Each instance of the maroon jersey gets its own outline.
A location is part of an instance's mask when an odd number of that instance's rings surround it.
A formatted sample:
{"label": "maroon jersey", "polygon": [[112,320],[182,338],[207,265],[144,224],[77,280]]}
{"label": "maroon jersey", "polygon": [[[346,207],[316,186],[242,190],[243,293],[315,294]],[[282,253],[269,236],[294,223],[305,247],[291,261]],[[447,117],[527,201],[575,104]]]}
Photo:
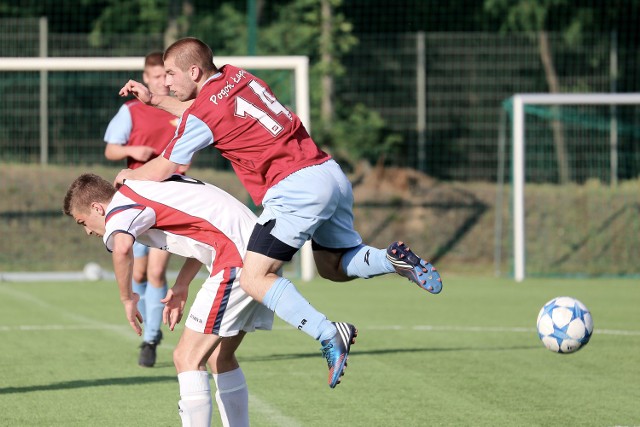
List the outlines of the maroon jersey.
{"label": "maroon jersey", "polygon": [[[132,146],[148,146],[154,149],[154,157],[160,155],[167,144],[174,136],[178,120],[175,116],[165,111],[147,105],[137,100],[130,100],[125,103],[110,123],[105,134],[105,141],[109,143]],[[127,156],[127,167],[134,170],[145,163]]]}
{"label": "maroon jersey", "polygon": [[275,97],[266,83],[246,71],[230,65],[225,65],[220,69],[220,73],[210,78],[204,85],[193,103],[184,113],[175,136],[165,150],[164,157],[178,164],[188,164],[195,152],[209,145],[215,146],[225,158],[230,160],[236,173],[256,204],[260,204],[267,190],[285,177],[305,167],[322,163],[331,157],[317,147],[297,116],[284,107]]}

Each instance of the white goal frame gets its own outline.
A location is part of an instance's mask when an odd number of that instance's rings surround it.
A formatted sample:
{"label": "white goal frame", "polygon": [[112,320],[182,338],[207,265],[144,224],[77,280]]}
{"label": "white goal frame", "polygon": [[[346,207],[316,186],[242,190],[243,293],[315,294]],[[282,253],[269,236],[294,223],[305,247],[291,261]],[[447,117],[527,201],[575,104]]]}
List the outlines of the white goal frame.
{"label": "white goal frame", "polygon": [[513,95],[513,119],[512,140],[513,202],[513,239],[514,261],[514,277],[517,282],[525,280],[525,220],[524,197],[525,173],[525,105],[629,105],[640,104],[640,93],[627,93],[623,94],[599,93],[556,94],[542,93],[521,93]]}
{"label": "white goal frame", "polygon": [[[47,73],[51,71],[111,71],[144,70],[144,57],[26,57],[22,58],[10,57],[2,57],[0,61],[0,71],[30,72],[37,71],[41,72],[40,97],[40,164],[48,164],[48,106]],[[295,111],[307,130],[311,132],[310,113],[309,74],[309,60],[307,56],[215,56],[214,60],[216,64],[222,65],[227,63],[245,69],[292,70],[294,74],[294,87]],[[301,271],[301,278],[305,281],[311,280],[315,274],[315,265],[310,244],[307,242],[300,251]]]}

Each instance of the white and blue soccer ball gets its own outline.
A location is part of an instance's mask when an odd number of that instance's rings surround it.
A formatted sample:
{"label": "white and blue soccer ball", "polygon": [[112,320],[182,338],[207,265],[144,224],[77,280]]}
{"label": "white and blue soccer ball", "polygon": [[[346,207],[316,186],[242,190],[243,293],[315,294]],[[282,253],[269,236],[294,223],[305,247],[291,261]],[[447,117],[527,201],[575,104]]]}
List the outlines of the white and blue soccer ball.
{"label": "white and blue soccer ball", "polygon": [[593,329],[593,320],[590,312],[584,304],[575,298],[565,296],[552,299],[543,306],[538,315],[537,320],[537,329],[539,337],[545,347],[551,351],[558,353],[573,353],[584,347],[589,341],[592,335]]}

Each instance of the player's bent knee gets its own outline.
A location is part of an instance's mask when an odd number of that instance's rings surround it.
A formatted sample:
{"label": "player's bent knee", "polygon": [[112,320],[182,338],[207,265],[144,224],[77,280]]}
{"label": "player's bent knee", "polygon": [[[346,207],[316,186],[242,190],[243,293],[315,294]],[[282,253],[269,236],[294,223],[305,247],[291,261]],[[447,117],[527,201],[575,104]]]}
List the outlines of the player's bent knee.
{"label": "player's bent knee", "polygon": [[146,273],[134,271],[132,277],[134,282],[141,283],[147,282],[147,277]]}
{"label": "player's bent knee", "polygon": [[245,272],[243,271],[240,278],[240,286],[242,290],[250,296],[254,298],[256,297],[254,291],[255,287],[250,284],[255,283],[256,279],[248,277],[249,275],[245,275]]}
{"label": "player's bent knee", "polygon": [[352,280],[343,271],[341,267],[341,259],[346,249],[337,249],[327,248],[320,245],[313,240],[312,244],[314,259],[318,273],[322,278],[333,281],[345,281]]}
{"label": "player's bent knee", "polygon": [[166,283],[166,277],[164,271],[165,270],[159,269],[157,271],[151,270],[148,274],[148,282],[152,284],[155,284],[161,287],[162,286]]}
{"label": "player's bent knee", "polygon": [[179,345],[173,350],[173,360],[175,368],[178,372],[182,372],[198,370],[200,366],[204,365],[203,358],[194,354],[194,352],[187,348]]}
{"label": "player's bent knee", "polygon": [[335,282],[348,281],[352,279],[340,271],[335,268],[324,269],[322,268],[318,268],[318,274],[324,279],[330,280]]}

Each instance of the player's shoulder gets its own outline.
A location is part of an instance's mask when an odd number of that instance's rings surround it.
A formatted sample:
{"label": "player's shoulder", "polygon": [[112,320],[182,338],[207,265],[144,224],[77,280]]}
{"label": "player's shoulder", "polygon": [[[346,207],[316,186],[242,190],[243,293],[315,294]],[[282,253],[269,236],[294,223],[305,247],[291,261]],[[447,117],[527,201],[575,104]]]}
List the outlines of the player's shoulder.
{"label": "player's shoulder", "polygon": [[125,107],[131,109],[131,108],[135,108],[141,105],[146,105],[137,99],[132,99],[127,101],[122,105]]}
{"label": "player's shoulder", "polygon": [[147,118],[156,118],[175,117],[170,113],[161,109],[148,105],[136,99],[137,100],[129,100],[126,104],[130,112],[137,116],[141,116]]}

